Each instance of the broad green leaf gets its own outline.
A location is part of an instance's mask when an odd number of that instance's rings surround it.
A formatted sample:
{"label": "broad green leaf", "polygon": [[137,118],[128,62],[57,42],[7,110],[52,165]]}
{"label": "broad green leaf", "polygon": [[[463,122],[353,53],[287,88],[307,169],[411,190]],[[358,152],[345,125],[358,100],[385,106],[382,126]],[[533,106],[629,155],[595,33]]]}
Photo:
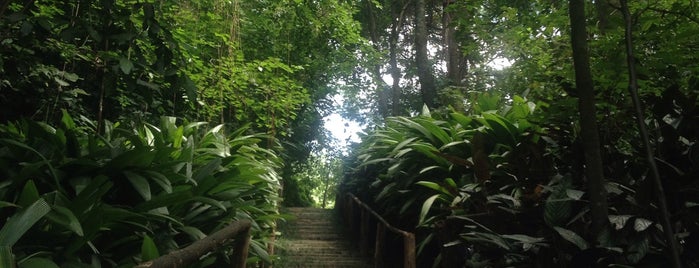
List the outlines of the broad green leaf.
{"label": "broad green leaf", "polygon": [[427,117],[431,117],[431,115],[429,107],[425,104],[423,104],[422,109],[421,117],[422,116]]}
{"label": "broad green leaf", "polygon": [[199,168],[194,171],[193,176],[192,176],[194,180],[198,182],[207,177],[213,174],[216,170],[220,168],[221,164],[221,158],[215,158],[208,162],[205,166]]}
{"label": "broad green leaf", "polygon": [[21,207],[13,203],[5,201],[0,201],[0,208],[9,207]]}
{"label": "broad green leaf", "polygon": [[[396,152],[397,152],[402,149],[408,144],[409,144],[415,140],[417,139],[417,137],[414,137],[407,139],[399,143],[393,148],[392,153],[396,154]],[[398,157],[397,155],[395,156]]]}
{"label": "broad green leaf", "polygon": [[192,241],[195,241],[200,240],[206,237],[207,235],[197,228],[192,226],[184,226],[180,227],[180,230],[189,235],[192,239]]}
{"label": "broad green leaf", "polygon": [[150,185],[146,179],[142,176],[138,174],[128,171],[123,171],[123,173],[126,177],[129,180],[136,191],[137,192],[143,197],[145,201],[151,200],[151,192]]}
{"label": "broad green leaf", "polygon": [[553,188],[555,189],[547,199],[544,205],[544,219],[546,223],[550,226],[560,226],[564,224],[572,214],[571,202],[568,198],[567,193],[561,186]]}
{"label": "broad green leaf", "polygon": [[62,116],[61,121],[66,128],[67,129],[75,129],[76,127],[76,125],[72,118],[65,109],[62,109]]}
{"label": "broad green leaf", "polygon": [[167,206],[171,206],[183,203],[188,201],[192,196],[192,192],[188,189],[176,189],[171,193],[165,194],[161,194],[154,197],[150,200],[142,203],[136,206],[137,211],[147,211],[161,207]]}
{"label": "broad green leaf", "polygon": [[128,75],[134,67],[133,63],[127,58],[122,57],[122,58],[119,59],[119,66],[121,70],[123,73]]}
{"label": "broad green leaf", "polygon": [[632,264],[636,264],[644,258],[650,250],[650,242],[647,236],[643,236],[640,240],[638,239],[632,239],[628,248],[626,256],[627,260]]}
{"label": "broad green leaf", "polygon": [[440,142],[435,144],[440,146],[440,147],[451,142],[451,139],[447,132],[438,125],[436,124],[434,120],[430,119],[416,119],[416,123],[417,122],[427,130],[428,130],[431,136],[438,138],[432,142]]}
{"label": "broad green leaf", "polygon": [[513,234],[511,235],[500,235],[504,238],[505,238],[517,241],[524,243],[533,244],[537,244],[542,242],[546,240],[544,238],[536,237],[532,237],[527,235],[519,234]]}
{"label": "broad green leaf", "polygon": [[19,196],[19,197],[17,201],[17,205],[21,207],[25,207],[30,205],[37,201],[40,197],[38,190],[33,180],[28,180],[25,184],[22,191]]}
{"label": "broad green leaf", "polygon": [[145,171],[145,173],[150,177],[148,178],[152,180],[157,184],[167,193],[171,193],[173,188],[172,189],[172,184],[169,178],[168,178],[164,175],[158,172],[154,171]]}
{"label": "broad green leaf", "polygon": [[100,175],[94,178],[89,182],[71,203],[68,207],[71,211],[77,212],[81,214],[89,210],[89,208],[97,204],[99,204],[102,197],[109,192],[113,184],[109,179],[109,178],[103,175]]}
{"label": "broad green leaf", "polygon": [[227,209],[223,202],[210,198],[202,196],[195,196],[190,199],[190,201],[194,201],[199,202],[210,205],[213,207],[219,208],[220,209],[224,211],[227,211]]}
{"label": "broad green leaf", "polygon": [[570,189],[566,189],[566,196],[574,200],[580,200],[585,193],[585,192],[578,190]]}
{"label": "broad green leaf", "polygon": [[574,232],[570,230],[560,227],[556,226],[552,227],[558,232],[561,237],[577,246],[580,250],[584,250],[588,248],[588,244],[584,239]]}
{"label": "broad green leaf", "polygon": [[442,194],[444,194],[450,196],[451,196],[451,194],[449,190],[445,188],[441,185],[437,183],[428,181],[419,181],[414,184],[418,185],[423,186],[434,190]]}
{"label": "broad green leaf", "polygon": [[144,235],[143,240],[141,247],[141,260],[143,261],[147,261],[155,259],[159,257],[160,255],[157,247],[155,243],[151,237],[147,235]]}
{"label": "broad green leaf", "polygon": [[434,202],[439,196],[438,194],[436,195],[434,195],[425,200],[422,206],[419,217],[419,225],[422,225],[424,222],[426,217]]}
{"label": "broad green leaf", "polygon": [[47,218],[56,223],[57,223],[80,236],[84,236],[83,230],[81,224],[71,210],[61,206],[54,205],[52,207],[52,211],[47,214]]}
{"label": "broad green leaf", "polygon": [[60,268],[56,263],[49,259],[36,257],[34,257],[29,259],[25,260],[20,263],[19,264],[19,268]]}
{"label": "broad green leaf", "polygon": [[251,240],[250,246],[251,246],[253,252],[263,260],[266,262],[271,262],[271,259],[268,252],[264,248],[264,247],[259,241],[255,240]]}
{"label": "broad green leaf", "polygon": [[123,153],[114,158],[107,163],[106,167],[115,170],[123,170],[129,167],[146,167],[150,166],[156,156],[157,152],[144,147],[144,148],[135,149]]}
{"label": "broad green leaf", "polygon": [[48,213],[51,209],[44,199],[39,199],[34,203],[13,215],[8,219],[0,231],[0,247],[4,246],[11,247],[38,221]]}
{"label": "broad green leaf", "polygon": [[632,216],[630,215],[609,215],[608,217],[610,222],[615,229],[617,230],[621,230],[627,224],[628,220],[632,218]]}
{"label": "broad green leaf", "polygon": [[15,268],[15,262],[14,257],[12,251],[12,247],[8,246],[0,246],[0,267]]}
{"label": "broad green leaf", "polygon": [[450,115],[456,122],[460,124],[462,128],[469,128],[473,120],[471,117],[464,115],[460,113],[451,113]]}
{"label": "broad green leaf", "polygon": [[484,120],[480,120],[483,124],[490,127],[493,131],[498,139],[497,142],[511,146],[516,146],[517,142],[515,137],[519,135],[519,132],[516,127],[505,119],[495,114],[486,113],[482,115]]}
{"label": "broad green leaf", "polygon": [[634,222],[634,230],[638,232],[641,232],[645,230],[653,224],[653,222],[649,220],[642,218],[636,218]]}

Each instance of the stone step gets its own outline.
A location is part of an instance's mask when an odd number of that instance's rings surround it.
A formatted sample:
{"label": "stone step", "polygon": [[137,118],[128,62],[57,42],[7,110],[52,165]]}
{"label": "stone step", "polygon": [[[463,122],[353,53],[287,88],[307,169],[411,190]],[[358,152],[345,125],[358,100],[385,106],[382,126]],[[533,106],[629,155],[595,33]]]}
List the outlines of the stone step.
{"label": "stone step", "polygon": [[282,240],[287,239],[279,247],[281,254],[286,257],[275,267],[332,268],[362,268],[373,267],[368,258],[363,258],[359,255],[358,251],[341,232],[337,225],[335,212],[327,209],[309,208],[286,208],[285,212],[291,215],[292,219],[288,220],[282,234]]}

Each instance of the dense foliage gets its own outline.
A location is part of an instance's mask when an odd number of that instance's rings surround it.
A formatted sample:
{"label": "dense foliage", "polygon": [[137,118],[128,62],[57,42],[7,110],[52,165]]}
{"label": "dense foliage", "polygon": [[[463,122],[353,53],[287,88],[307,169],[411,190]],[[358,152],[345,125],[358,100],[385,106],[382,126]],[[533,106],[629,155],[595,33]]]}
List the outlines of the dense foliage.
{"label": "dense foliage", "polygon": [[[181,247],[239,218],[251,218],[255,224],[252,261],[274,259],[267,252],[279,203],[291,206],[331,206],[339,176],[343,174],[342,190],[356,193],[397,225],[418,233],[422,266],[585,266],[593,263],[635,266],[681,265],[697,268],[699,220],[699,141],[699,53],[699,8],[694,0],[625,1],[481,0],[317,0],[179,0],[25,1],[0,1],[0,216],[8,219],[0,229],[0,259],[27,267],[48,266],[75,267],[128,266]],[[368,133],[346,153],[323,129],[323,119],[335,111],[360,122]],[[227,257],[219,252],[207,257],[201,265],[222,265]]]}
{"label": "dense foliage", "polygon": [[[589,267],[597,265],[656,266],[671,264],[697,267],[697,218],[698,136],[699,73],[696,64],[697,39],[688,37],[699,32],[697,5],[692,1],[567,1],[582,8],[581,17],[574,17],[566,1],[384,1],[364,1],[358,17],[365,27],[363,33],[382,54],[375,68],[366,69],[376,86],[374,112],[385,119],[358,144],[348,162],[342,189],[355,193],[400,227],[417,232],[421,245],[419,256],[421,265],[448,267],[502,267],[506,266],[567,267]],[[426,33],[436,86],[422,82],[418,38]],[[594,101],[592,106],[583,107],[580,70],[574,68],[572,59],[589,61],[591,76],[585,98]],[[593,165],[585,155],[598,149],[601,176],[590,176]],[[570,21],[582,23],[582,38],[574,39]],[[648,125],[650,156],[646,152],[641,124]],[[430,106],[431,115],[414,116],[421,110],[422,102]],[[657,163],[660,177],[656,181],[650,163]],[[635,107],[631,97],[637,90],[641,104]],[[421,30],[422,16],[427,16],[427,32]],[[589,145],[592,136],[599,136],[599,145]],[[508,62],[505,67],[492,64],[498,60]],[[593,181],[600,183],[600,191],[592,189]],[[582,121],[597,123],[597,131]],[[676,253],[669,244],[679,240]],[[437,95],[425,95],[433,87]],[[573,54],[575,44],[583,49]],[[594,200],[601,197],[605,204]]]}
{"label": "dense foliage", "polygon": [[[266,140],[262,135],[247,135],[247,127],[231,132],[222,125],[211,127],[202,122],[178,124],[174,117],[163,117],[160,125],[107,123],[102,135],[92,135],[96,131],[93,121],[81,121],[92,125],[79,126],[65,112],[61,125],[56,127],[27,120],[0,126],[0,159],[4,181],[0,190],[3,218],[9,217],[1,232],[3,251],[11,250],[20,267],[40,267],[45,264],[54,267],[133,267],[137,262],[151,259],[199,239],[237,219],[250,219],[254,221],[254,235],[258,238],[252,246],[255,256],[270,261],[264,245],[259,238],[267,238],[278,217],[277,207],[280,178],[276,171],[282,162],[273,152],[258,146]],[[215,263],[225,263],[227,254],[213,254],[201,262],[200,266]]]}

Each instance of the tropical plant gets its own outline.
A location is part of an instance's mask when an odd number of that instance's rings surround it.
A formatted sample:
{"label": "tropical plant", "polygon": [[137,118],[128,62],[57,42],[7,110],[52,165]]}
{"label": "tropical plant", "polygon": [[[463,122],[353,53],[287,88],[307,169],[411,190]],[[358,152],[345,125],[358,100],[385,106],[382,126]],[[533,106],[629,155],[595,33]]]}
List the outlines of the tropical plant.
{"label": "tropical plant", "polygon": [[[56,127],[27,120],[1,125],[0,132],[1,159],[4,181],[0,190],[1,213],[10,219],[0,232],[9,236],[3,238],[4,256],[12,256],[20,267],[37,267],[48,264],[58,267],[129,267],[182,247],[239,219],[253,220],[252,260],[271,261],[265,244],[277,218],[279,178],[276,172],[281,163],[272,150],[257,145],[267,140],[264,136],[248,133],[245,127],[229,133],[223,124],[208,129],[203,122],[177,124],[175,117],[163,117],[160,125],[107,123],[102,135],[88,134],[96,131],[94,124],[86,119],[80,120],[82,127],[64,112],[61,126]],[[227,254],[212,254],[201,260],[200,267],[225,262]]]}

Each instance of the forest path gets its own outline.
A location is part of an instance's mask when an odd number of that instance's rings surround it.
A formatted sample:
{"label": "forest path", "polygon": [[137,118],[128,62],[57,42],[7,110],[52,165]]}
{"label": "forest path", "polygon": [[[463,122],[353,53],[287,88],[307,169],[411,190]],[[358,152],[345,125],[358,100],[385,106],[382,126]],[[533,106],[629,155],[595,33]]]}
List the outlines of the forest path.
{"label": "forest path", "polygon": [[343,233],[338,215],[331,209],[309,208],[287,208],[283,211],[295,217],[281,226],[282,236],[279,241],[278,248],[280,252],[281,260],[275,264],[275,267],[286,268],[298,267],[309,268],[365,268],[374,266],[369,260],[361,257],[358,250]]}

